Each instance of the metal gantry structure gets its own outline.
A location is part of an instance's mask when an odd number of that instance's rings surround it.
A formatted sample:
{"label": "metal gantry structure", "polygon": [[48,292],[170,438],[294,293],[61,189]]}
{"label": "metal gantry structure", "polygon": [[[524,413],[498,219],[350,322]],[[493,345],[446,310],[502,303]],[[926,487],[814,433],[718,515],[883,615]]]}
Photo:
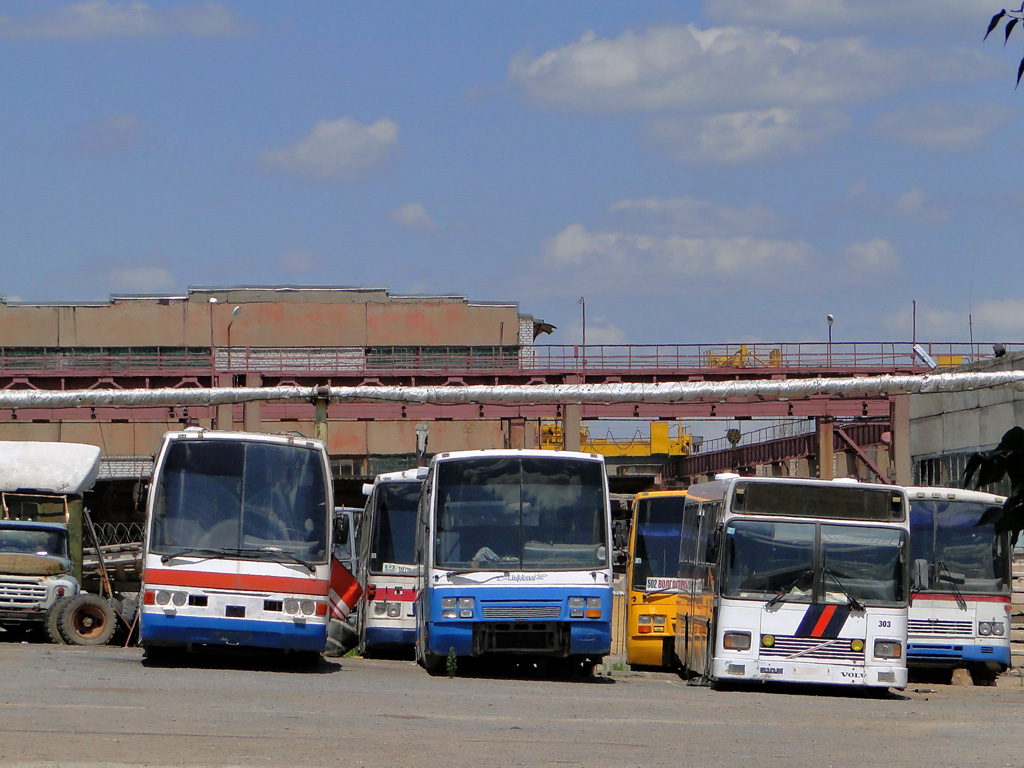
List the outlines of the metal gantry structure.
{"label": "metal gantry structure", "polygon": [[[0,350],[0,419],[49,422],[87,418],[101,422],[205,423],[222,428],[258,425],[261,419],[318,423],[381,420],[507,420],[511,425],[531,419],[561,419],[568,449],[581,421],[603,419],[790,418],[814,420],[819,453],[848,444],[854,452],[887,433],[897,453],[905,453],[909,423],[908,394],[921,389],[919,381],[954,381],[942,373],[991,356],[985,344],[924,344],[898,343],[529,346],[477,357],[471,348],[396,347],[362,355],[349,349],[301,347],[120,348],[110,349]],[[852,421],[875,426],[853,429]],[[994,386],[975,378],[973,386]],[[838,434],[830,425],[841,422]]]}

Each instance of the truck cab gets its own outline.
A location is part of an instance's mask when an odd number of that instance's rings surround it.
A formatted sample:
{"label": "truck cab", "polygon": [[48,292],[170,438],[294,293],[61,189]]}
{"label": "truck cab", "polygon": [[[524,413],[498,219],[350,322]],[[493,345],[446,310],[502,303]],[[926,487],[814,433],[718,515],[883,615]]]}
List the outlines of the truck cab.
{"label": "truck cab", "polygon": [[79,594],[79,583],[74,574],[70,555],[68,526],[64,524],[14,520],[1,520],[0,525],[0,627],[9,632],[16,632],[44,622],[51,607],[62,597],[71,597]]}

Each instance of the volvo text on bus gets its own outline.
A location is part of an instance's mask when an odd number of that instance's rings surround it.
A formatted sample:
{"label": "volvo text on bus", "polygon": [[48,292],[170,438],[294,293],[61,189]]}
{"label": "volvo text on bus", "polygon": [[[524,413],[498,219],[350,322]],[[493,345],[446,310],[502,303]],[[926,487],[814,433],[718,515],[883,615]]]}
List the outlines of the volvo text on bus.
{"label": "volvo text on bus", "polygon": [[909,556],[908,510],[905,491],[897,487],[844,481],[796,479],[744,478],[733,475],[689,487],[684,513],[680,557],[680,575],[688,590],[680,599],[676,653],[686,672],[717,681],[768,681],[904,688],[907,680],[906,657]]}

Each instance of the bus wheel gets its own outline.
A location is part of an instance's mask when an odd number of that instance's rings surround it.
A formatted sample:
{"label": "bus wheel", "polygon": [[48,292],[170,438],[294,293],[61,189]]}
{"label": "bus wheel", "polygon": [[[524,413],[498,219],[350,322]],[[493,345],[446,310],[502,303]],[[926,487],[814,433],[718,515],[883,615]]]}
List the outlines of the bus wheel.
{"label": "bus wheel", "polygon": [[45,622],[45,629],[48,640],[55,644],[67,644],[68,640],[63,635],[60,630],[59,621],[62,613],[68,604],[73,598],[69,596],[66,596],[56,599],[47,612]]}
{"label": "bus wheel", "polygon": [[423,652],[419,660],[421,665],[429,675],[436,676],[441,674],[445,665],[445,658],[439,655],[427,652]]}
{"label": "bus wheel", "polygon": [[60,633],[70,644],[88,646],[102,645],[107,643],[112,637],[117,625],[116,615],[112,606],[105,600],[95,595],[83,593],[71,599],[58,618],[58,628]]}
{"label": "bus wheel", "polygon": [[976,666],[969,669],[970,676],[972,681],[975,686],[995,686],[998,672],[985,666]]}

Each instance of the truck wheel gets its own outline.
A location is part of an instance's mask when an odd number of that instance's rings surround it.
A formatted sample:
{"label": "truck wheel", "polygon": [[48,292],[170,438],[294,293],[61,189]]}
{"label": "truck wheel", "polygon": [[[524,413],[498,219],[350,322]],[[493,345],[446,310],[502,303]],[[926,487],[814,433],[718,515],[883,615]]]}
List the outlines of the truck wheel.
{"label": "truck wheel", "polygon": [[116,628],[117,622],[116,615],[111,605],[105,600],[95,595],[83,593],[72,599],[61,613],[58,620],[59,631],[70,644],[89,646],[106,644],[111,638]]}
{"label": "truck wheel", "polygon": [[47,612],[45,622],[45,629],[46,635],[49,641],[56,644],[67,644],[68,640],[61,634],[59,623],[60,616],[68,604],[73,598],[69,596],[65,596],[56,599]]}

